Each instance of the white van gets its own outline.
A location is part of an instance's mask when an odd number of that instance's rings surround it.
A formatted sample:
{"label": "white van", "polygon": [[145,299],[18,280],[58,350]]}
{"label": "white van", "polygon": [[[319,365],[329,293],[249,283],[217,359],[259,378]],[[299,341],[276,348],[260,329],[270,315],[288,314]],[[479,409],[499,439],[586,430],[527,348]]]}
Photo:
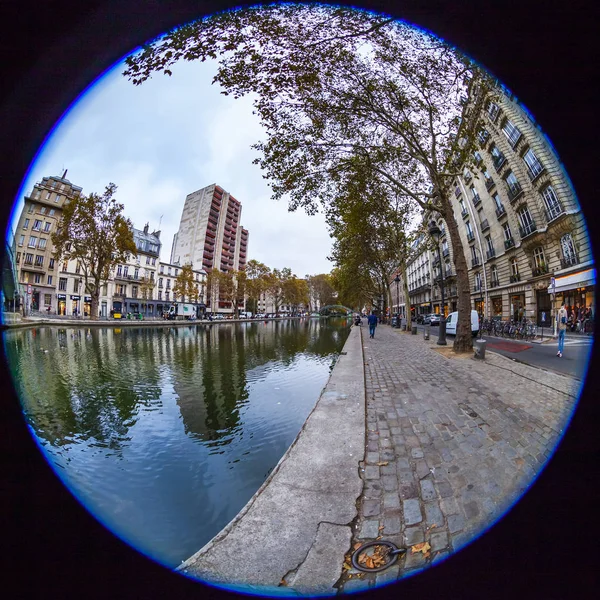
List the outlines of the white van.
{"label": "white van", "polygon": [[[446,334],[456,335],[457,324],[458,320],[458,311],[449,314],[446,320]],[[479,316],[476,310],[471,310],[471,328],[473,337],[477,336],[479,332]]]}

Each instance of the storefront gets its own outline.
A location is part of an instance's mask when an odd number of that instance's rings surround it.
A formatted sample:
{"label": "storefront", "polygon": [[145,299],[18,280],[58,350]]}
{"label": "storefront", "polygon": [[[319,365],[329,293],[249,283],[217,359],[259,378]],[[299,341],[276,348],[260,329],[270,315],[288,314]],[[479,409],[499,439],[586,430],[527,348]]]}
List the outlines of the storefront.
{"label": "storefront", "polygon": [[70,296],[71,304],[71,314],[75,316],[80,316],[81,314],[81,296],[77,295],[72,295]]}
{"label": "storefront", "polygon": [[480,297],[481,298],[475,298],[474,301],[474,308],[480,317],[486,314],[485,311],[485,303],[484,299]]}
{"label": "storefront", "polygon": [[503,305],[502,300],[502,296],[496,296],[490,298],[491,316],[493,318],[499,318],[501,319],[503,315],[503,311],[502,307]]}
{"label": "storefront", "polygon": [[60,315],[64,316],[66,315],[66,311],[67,299],[66,294],[57,294],[57,314]]}
{"label": "storefront", "polygon": [[583,271],[560,277],[555,278],[554,283],[554,288],[552,285],[548,287],[548,294],[555,294],[554,310],[558,309],[564,303],[569,315],[574,314],[576,319],[581,311],[591,310],[591,318],[595,318],[595,268],[590,268]]}
{"label": "storefront", "polygon": [[525,293],[519,293],[517,294],[510,294],[509,299],[509,312],[510,318],[516,321],[521,321],[525,316]]}
{"label": "storefront", "polygon": [[551,297],[547,290],[538,290],[536,292],[537,322],[537,325],[547,327],[550,325],[552,317],[551,315],[552,311],[552,306]]}
{"label": "storefront", "polygon": [[84,316],[89,317],[91,313],[91,296],[85,296],[84,298],[84,302],[83,306]]}

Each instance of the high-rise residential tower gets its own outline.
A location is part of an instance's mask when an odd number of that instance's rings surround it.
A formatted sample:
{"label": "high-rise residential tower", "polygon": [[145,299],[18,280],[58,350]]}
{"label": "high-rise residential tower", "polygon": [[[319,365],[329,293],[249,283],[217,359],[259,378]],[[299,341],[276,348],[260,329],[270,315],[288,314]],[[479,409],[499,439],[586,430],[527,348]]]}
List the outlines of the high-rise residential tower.
{"label": "high-rise residential tower", "polygon": [[174,236],[170,263],[182,265],[191,263],[194,268],[203,268],[210,272],[214,267],[223,272],[245,269],[248,238],[248,231],[240,226],[241,210],[241,203],[215,183],[188,195],[185,201],[178,231]]}

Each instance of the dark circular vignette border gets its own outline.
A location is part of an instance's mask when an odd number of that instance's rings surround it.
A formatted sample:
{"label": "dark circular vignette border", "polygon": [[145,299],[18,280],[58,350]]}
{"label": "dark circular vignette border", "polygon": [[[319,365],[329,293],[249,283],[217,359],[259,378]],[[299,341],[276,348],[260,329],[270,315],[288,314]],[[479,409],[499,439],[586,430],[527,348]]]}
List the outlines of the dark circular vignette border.
{"label": "dark circular vignette border", "polygon": [[[592,205],[595,191],[592,143],[596,99],[592,94],[592,54],[585,54],[585,39],[593,39],[591,7],[538,1],[529,6],[482,6],[476,1],[408,0],[396,3],[358,1],[344,4],[390,14],[449,41],[489,69],[523,101],[554,145],[571,178],[586,218],[594,249],[598,248],[598,227]],[[492,529],[440,565],[403,580],[402,584],[372,591],[369,596],[427,593],[439,597],[507,597],[507,590],[534,593],[534,597],[564,597],[593,586],[596,554],[594,478],[599,437],[594,429],[599,421],[597,403],[598,375],[593,368],[599,353],[594,345],[587,382],[567,432],[550,460],[524,497]],[[3,232],[21,181],[55,123],[91,82],[138,44],[184,22],[218,10],[256,4],[249,2],[174,0],[161,3],[150,0],[87,0],[86,4],[57,0],[47,5],[31,0],[3,4],[1,9],[6,31],[2,55],[14,60],[3,67],[8,90],[0,99],[4,110],[1,124],[2,158]],[[0,404],[0,438],[3,443],[3,480],[11,495],[4,494],[8,555],[5,561],[6,574],[23,590],[46,591],[52,597],[116,595],[154,597],[168,593],[176,597],[232,597],[236,595],[187,580],[148,560],[102,527],[78,502],[53,473],[28,432],[18,399],[12,390],[4,353],[2,353],[4,402]]]}

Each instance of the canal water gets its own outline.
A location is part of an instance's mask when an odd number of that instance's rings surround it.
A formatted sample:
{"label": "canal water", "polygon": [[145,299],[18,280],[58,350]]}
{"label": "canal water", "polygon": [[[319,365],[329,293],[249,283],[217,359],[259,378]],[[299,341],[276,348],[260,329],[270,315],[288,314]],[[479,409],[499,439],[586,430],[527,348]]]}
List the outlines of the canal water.
{"label": "canal water", "polygon": [[295,438],[315,404],[350,330],[346,319],[307,319],[270,322],[169,327],[77,328],[44,327],[5,331],[4,342],[15,383],[30,429],[50,463],[69,489],[103,524],[141,552],[170,567],[175,567],[203,546],[233,518],[257,490]]}

